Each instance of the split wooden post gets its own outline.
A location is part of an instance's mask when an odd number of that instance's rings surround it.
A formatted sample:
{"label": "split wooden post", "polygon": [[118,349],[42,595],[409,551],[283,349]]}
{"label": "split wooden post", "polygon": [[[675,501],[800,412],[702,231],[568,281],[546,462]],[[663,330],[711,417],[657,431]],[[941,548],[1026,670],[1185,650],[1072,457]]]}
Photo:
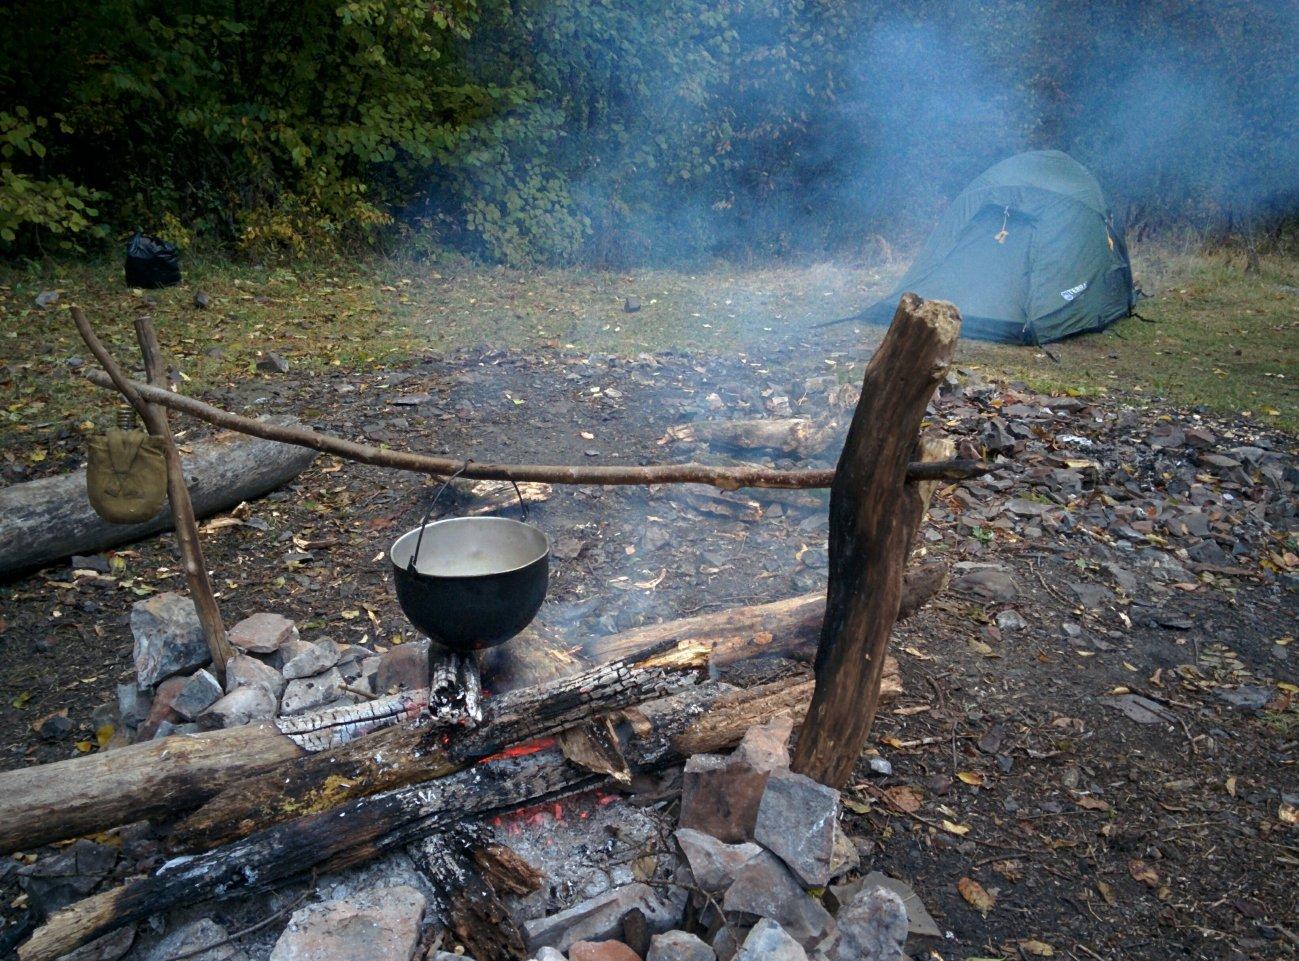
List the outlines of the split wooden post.
{"label": "split wooden post", "polygon": [[[169,425],[167,408],[144,400],[98,338],[82,310],[74,306],[71,314],[84,341],[119,390],[137,412],[149,433],[162,441],[166,463],[168,496],[185,575],[207,643],[216,675],[223,681],[226,663],[233,653],[209,580],[199,540],[197,523],[184,476],[182,461]],[[165,382],[161,353],[152,324],[147,318],[139,317],[134,323],[148,379],[151,385],[161,387]]]}
{"label": "split wooden post", "polygon": [[[837,789],[847,782],[874,723],[888,642],[900,608],[904,573],[914,533],[922,519],[929,490],[907,482],[907,464],[916,448],[919,429],[928,402],[950,365],[961,326],[960,314],[952,304],[924,300],[911,293],[903,295],[889,329],[866,369],[861,398],[855,411],[831,489],[827,599],[815,664],[816,686],[793,760],[793,769]],[[922,443],[921,454],[936,458],[951,442]]]}

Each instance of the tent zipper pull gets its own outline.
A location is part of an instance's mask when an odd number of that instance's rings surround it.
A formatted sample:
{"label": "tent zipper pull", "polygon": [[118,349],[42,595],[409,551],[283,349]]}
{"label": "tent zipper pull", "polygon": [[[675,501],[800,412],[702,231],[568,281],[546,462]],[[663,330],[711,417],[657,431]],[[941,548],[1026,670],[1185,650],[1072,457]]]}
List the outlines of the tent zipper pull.
{"label": "tent zipper pull", "polygon": [[1003,244],[1008,236],[1008,222],[1010,210],[1007,205],[1004,210],[1003,224],[1001,230],[996,234],[994,238],[999,244]]}

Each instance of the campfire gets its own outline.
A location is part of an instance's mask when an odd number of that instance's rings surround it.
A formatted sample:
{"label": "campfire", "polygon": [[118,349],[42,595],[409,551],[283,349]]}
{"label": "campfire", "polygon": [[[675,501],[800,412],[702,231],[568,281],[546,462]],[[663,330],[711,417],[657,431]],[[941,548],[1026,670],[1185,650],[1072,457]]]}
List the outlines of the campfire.
{"label": "campfire", "polygon": [[[325,892],[370,861],[387,866],[362,896],[332,897],[296,908],[271,957],[279,961],[343,955],[346,919],[364,918],[384,946],[372,955],[404,961],[453,947],[480,961],[622,958],[898,958],[909,927],[903,901],[883,887],[841,885],[858,856],[839,824],[840,794],[866,742],[878,706],[901,688],[887,645],[895,621],[916,612],[948,583],[945,567],[907,565],[936,478],[984,473],[982,464],[956,461],[951,440],[917,433],[926,407],[950,360],[960,322],[953,308],[908,296],[868,369],[838,468],[832,473],[684,466],[626,469],[459,465],[408,454],[400,466],[453,476],[496,475],[511,482],[633,483],[672,477],[720,487],[832,485],[828,591],[580,640],[528,627],[546,591],[549,538],[525,520],[470,516],[422,523],[399,538],[390,552],[401,609],[433,643],[379,660],[350,645],[305,641],[287,618],[259,613],[225,630],[195,538],[179,538],[196,603],[169,594],[141,601],[132,616],[145,709],[122,705],[140,740],[128,747],[1,776],[0,824],[0,840],[9,852],[150,819],[157,829],[146,855],[119,883],[58,909],[16,947],[21,961],[49,961],[142,919],[202,900],[247,897],[312,880]],[[127,379],[78,312],[78,326],[112,381],[168,440],[164,405],[178,396]],[[762,442],[824,445],[824,434],[800,424]],[[290,442],[320,447],[345,443],[295,429]],[[173,499],[180,529],[194,525],[181,496]],[[157,355],[146,321],[140,332],[147,360]],[[350,453],[380,463],[375,451]],[[173,737],[153,738],[168,723]]]}

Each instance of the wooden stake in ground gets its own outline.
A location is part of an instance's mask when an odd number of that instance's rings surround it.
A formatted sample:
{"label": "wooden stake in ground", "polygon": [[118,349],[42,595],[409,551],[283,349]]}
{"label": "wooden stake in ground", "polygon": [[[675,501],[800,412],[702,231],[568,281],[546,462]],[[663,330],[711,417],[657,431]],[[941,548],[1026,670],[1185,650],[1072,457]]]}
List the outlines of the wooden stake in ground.
{"label": "wooden stake in ground", "polygon": [[[959,313],[951,304],[903,295],[888,332],[866,369],[862,392],[835,474],[830,503],[829,576],[826,605],[815,665],[816,687],[792,763],[793,769],[835,788],[845,785],[868,737],[875,716],[888,641],[900,608],[904,571],[928,491],[906,483],[909,463],[927,404],[951,363],[961,324]],[[936,444],[921,452],[936,456],[940,449]]]}
{"label": "wooden stake in ground", "polygon": [[[118,389],[137,412],[151,434],[162,439],[167,467],[168,494],[186,576],[218,677],[223,679],[226,662],[233,652],[226,637],[224,626],[212,592],[198,539],[197,523],[184,479],[183,468],[167,418],[166,408],[144,400],[94,332],[83,311],[78,307],[72,307],[72,317],[84,341]],[[136,330],[149,379],[158,383],[164,382],[161,356],[151,323],[145,317],[136,321]]]}

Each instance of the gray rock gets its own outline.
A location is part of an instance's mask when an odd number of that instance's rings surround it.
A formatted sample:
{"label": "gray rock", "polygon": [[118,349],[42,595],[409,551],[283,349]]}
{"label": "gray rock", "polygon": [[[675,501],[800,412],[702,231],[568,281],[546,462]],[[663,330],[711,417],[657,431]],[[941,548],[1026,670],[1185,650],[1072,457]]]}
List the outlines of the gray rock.
{"label": "gray rock", "polygon": [[969,571],[954,578],[950,586],[955,590],[974,594],[1001,603],[1010,603],[1018,597],[1018,580],[1008,571],[1002,568],[988,567]]}
{"label": "gray rock", "polygon": [[1219,688],[1216,692],[1220,698],[1235,707],[1252,710],[1260,709],[1270,702],[1276,695],[1274,688],[1256,685],[1242,685],[1234,689]]}
{"label": "gray rock", "polygon": [[734,913],[775,920],[805,948],[812,948],[833,929],[834,921],[825,908],[804,890],[790,870],[774,855],[764,851],[741,868],[723,900],[722,907],[728,916]]}
{"label": "gray rock", "polygon": [[256,362],[256,368],[264,372],[285,374],[289,372],[290,366],[286,359],[274,351],[264,351]]}
{"label": "gray rock", "polygon": [[613,889],[556,914],[523,922],[523,931],[528,951],[536,954],[543,946],[565,951],[578,941],[594,941],[615,939],[621,936],[623,919],[631,911],[638,908],[645,916],[651,933],[662,933],[680,926],[685,900],[666,902],[660,899],[648,885],[638,882]]}
{"label": "gray rock", "polygon": [[342,653],[337,643],[328,638],[309,645],[309,649],[293,657],[285,663],[282,672],[285,678],[291,680],[309,677],[323,672],[335,666],[339,661]]}
{"label": "gray rock", "polygon": [[995,618],[995,622],[998,629],[1004,632],[1014,632],[1026,629],[1029,625],[1018,612],[1012,609],[1007,609],[998,613]]}
{"label": "gray rock", "polygon": [[228,631],[228,639],[232,645],[247,653],[269,654],[276,651],[289,640],[297,640],[298,632],[293,621],[281,615],[267,612],[261,612],[239,621]]}
{"label": "gray rock", "polygon": [[218,700],[198,717],[199,728],[206,730],[235,727],[275,716],[277,708],[275,697],[263,685],[250,685],[238,688]]}
{"label": "gray rock", "polygon": [[733,881],[738,870],[762,852],[762,848],[754,843],[727,844],[705,833],[682,827],[675,834],[689,865],[697,885],[703,890],[716,894],[724,892]]}
{"label": "gray rock", "polygon": [[750,930],[750,926],[734,924],[728,924],[720,929],[712,939],[712,947],[720,961],[732,961]]}
{"label": "gray rock", "polygon": [[35,304],[40,307],[45,308],[53,306],[59,301],[60,295],[57,290],[41,290],[34,299]]}
{"label": "gray rock", "polygon": [[856,844],[843,829],[840,823],[836,822],[835,829],[834,847],[830,865],[830,875],[832,881],[852,872],[860,868],[861,856]]}
{"label": "gray rock", "polygon": [[871,872],[862,878],[848,884],[832,887],[830,894],[840,909],[846,908],[863,890],[883,888],[896,894],[903,902],[908,917],[908,933],[913,936],[942,938],[944,933],[931,916],[913,887],[906,882],[877,872]]}
{"label": "gray rock", "polygon": [[118,713],[123,724],[130,728],[136,728],[148,717],[152,702],[150,697],[139,689],[138,685],[130,682],[117,685]]}
{"label": "gray rock", "polygon": [[907,912],[902,900],[898,895],[884,888],[865,888],[839,914],[837,920],[838,927],[834,943],[826,953],[829,961],[904,961],[903,947],[908,933]]}
{"label": "gray rock", "polygon": [[429,686],[429,645],[427,639],[395,646],[379,656],[375,678],[375,692],[381,694],[405,690],[415,690]]}
{"label": "gray rock", "polygon": [[1110,605],[1114,600],[1114,595],[1109,589],[1101,585],[1089,582],[1070,582],[1069,587],[1078,598],[1081,606],[1089,611],[1095,611]]}
{"label": "gray rock", "polygon": [[226,694],[231,693],[240,688],[255,685],[264,687],[277,702],[284,689],[286,681],[279,671],[255,657],[237,652],[227,663],[226,674]]}
{"label": "gray rock", "polygon": [[114,848],[82,838],[63,849],[40,858],[32,864],[22,866],[16,870],[20,885],[27,894],[31,903],[45,915],[73,902],[88,894],[106,877],[116,864],[118,855]]}
{"label": "gray rock", "polygon": [[807,955],[800,943],[792,937],[776,922],[764,917],[751,930],[735,956],[735,961],[806,961]]}
{"label": "gray rock", "polygon": [[646,961],[715,961],[716,955],[712,948],[696,936],[684,931],[670,931],[652,938]]}
{"label": "gray rock", "polygon": [[733,753],[732,759],[743,761],[752,769],[761,772],[768,772],[788,768],[790,763],[788,744],[793,728],[793,718],[788,715],[781,715],[765,723],[749,729]]}
{"label": "gray rock", "polygon": [[271,953],[269,961],[410,961],[417,945],[426,902],[425,896],[410,885],[370,888],[346,900],[333,900],[310,905],[295,912]]}
{"label": "gray rock", "polygon": [[247,955],[233,943],[223,943],[229,935],[226,929],[210,919],[205,918],[177,928],[156,944],[144,957],[143,961],[169,961],[178,955],[198,952],[187,957],[185,961],[245,961]]}
{"label": "gray rock", "polygon": [[172,708],[185,719],[191,721],[223,696],[222,687],[215,677],[205,669],[199,669],[186,683],[172,703]]}
{"label": "gray rock", "polygon": [[551,947],[543,947],[536,953],[534,961],[567,961],[563,953]]}
{"label": "gray rock", "polygon": [[147,689],[172,676],[192,671],[208,663],[210,656],[194,604],[191,600],[171,592],[166,592],[134,603],[130,616],[130,627],[134,640],[133,654],[138,687]]}
{"label": "gray rock", "polygon": [[800,774],[787,771],[773,771],[770,776],[759,806],[754,831],[754,839],[784,861],[806,887],[823,887],[830,882],[830,867],[835,844],[835,831],[839,808],[839,792]]}
{"label": "gray rock", "polygon": [[869,768],[872,773],[880,776],[889,776],[893,774],[893,767],[890,761],[885,758],[878,756],[869,757],[868,764]]}
{"label": "gray rock", "polygon": [[118,961],[131,947],[134,941],[136,930],[135,925],[125,925],[88,943],[63,957],[60,961]]}
{"label": "gray rock", "polygon": [[342,675],[337,668],[331,668],[325,672],[316,676],[292,680],[288,682],[281,700],[281,714],[286,715],[295,715],[323,707],[341,698],[343,694],[341,687],[343,683]]}

